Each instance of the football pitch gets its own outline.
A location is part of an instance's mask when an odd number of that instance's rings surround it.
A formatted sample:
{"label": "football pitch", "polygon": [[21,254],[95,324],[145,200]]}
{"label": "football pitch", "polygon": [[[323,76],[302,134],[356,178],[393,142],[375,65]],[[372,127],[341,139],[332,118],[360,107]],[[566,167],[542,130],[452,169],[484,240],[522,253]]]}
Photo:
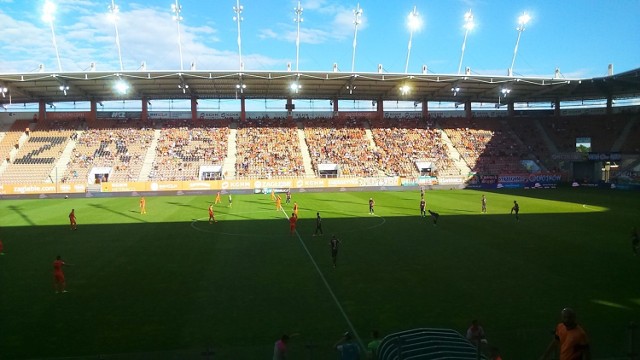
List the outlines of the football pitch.
{"label": "football pitch", "polygon": [[[208,348],[216,359],[271,359],[274,342],[283,334],[299,334],[290,340],[290,359],[334,359],[333,345],[345,331],[352,331],[361,343],[369,343],[371,329],[378,329],[382,335],[419,327],[453,328],[464,334],[472,318],[483,324],[489,342],[499,348],[504,359],[536,359],[544,352],[563,306],[573,307],[590,338],[593,358],[623,358],[629,350],[629,322],[640,322],[640,256],[633,256],[630,240],[631,227],[640,225],[639,193],[569,188],[550,190],[504,190],[497,192],[462,190],[426,191],[427,208],[441,214],[437,224],[419,214],[420,193],[415,191],[293,193],[291,205],[283,202],[284,211],[277,211],[268,194],[234,195],[231,208],[225,195],[214,207],[217,222],[209,225],[207,208],[215,196],[167,196],[146,198],[147,215],[140,215],[138,197],[16,200],[0,200],[0,233],[5,255],[0,256],[0,359],[66,358],[149,359],[201,359]],[[67,293],[54,292],[52,263],[59,254],[66,262]],[[295,201],[300,207],[296,234],[290,235],[288,217]],[[332,233],[341,240],[336,268],[332,264],[329,243]],[[316,211],[321,213],[324,236],[314,236]],[[75,208],[79,230],[70,231],[68,213]],[[515,199],[520,204],[520,222],[509,213]],[[481,194],[486,194],[488,213],[481,214]],[[368,214],[368,198],[375,199],[375,215]]]}

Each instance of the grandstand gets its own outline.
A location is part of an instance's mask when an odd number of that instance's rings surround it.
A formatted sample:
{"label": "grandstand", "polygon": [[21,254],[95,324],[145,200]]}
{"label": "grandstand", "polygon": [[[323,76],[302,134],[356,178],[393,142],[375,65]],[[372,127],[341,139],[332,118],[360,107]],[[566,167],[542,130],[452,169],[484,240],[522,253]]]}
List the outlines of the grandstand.
{"label": "grandstand", "polygon": [[[282,220],[256,196],[246,208],[270,215],[262,217],[237,216],[260,229],[260,236],[243,232],[248,226],[236,225],[232,232],[212,234],[198,227],[198,215],[213,193],[220,192],[230,195],[279,191],[308,192],[317,207],[301,209],[311,213],[336,199],[312,198],[321,191],[373,191],[432,189],[480,189],[485,190],[551,188],[565,185],[640,190],[640,69],[595,78],[577,79],[477,75],[368,73],[265,71],[140,71],[102,72],[98,71],[0,74],[0,81],[8,90],[14,103],[37,104],[38,111],[0,112],[0,199],[44,197],[91,201],[90,208],[105,209],[96,199],[106,198],[121,207],[110,214],[137,241],[148,236],[127,222],[144,222],[125,200],[114,198],[162,195],[204,195],[185,204],[173,199],[162,205],[167,215],[145,229],[159,228],[154,236],[169,234],[187,250],[176,251],[183,262],[195,267],[186,281],[210,290],[206,271],[233,280],[223,291],[244,295],[232,300],[244,305],[262,301],[256,294],[247,295],[233,271],[249,271],[244,258],[258,264],[263,253],[279,279],[299,276],[281,265],[291,260],[271,251],[275,246],[255,240],[258,236],[268,238]],[[391,359],[401,354],[428,359],[425,348],[461,359],[482,356],[471,344],[451,330],[420,328],[390,335],[382,348]],[[373,241],[362,246],[361,254],[382,243],[376,236],[396,237],[389,229],[409,229],[411,237],[424,231],[404,219],[385,229],[378,223],[352,226],[350,215],[357,219],[361,199],[348,200],[337,201],[342,231],[373,230]],[[219,289],[214,294],[180,294],[202,307],[177,320],[196,324]],[[246,100],[285,100],[288,106],[280,111],[246,111]],[[411,275],[424,270],[422,258],[411,258],[405,277],[385,279],[390,283],[408,282],[412,290],[424,284],[412,281]],[[142,258],[162,257],[151,244],[143,249],[114,243],[115,254],[132,251]],[[238,110],[230,111],[200,107],[199,100],[237,99]],[[357,269],[358,276],[382,265],[393,249],[379,247],[379,259],[363,261]],[[165,112],[148,110],[152,100],[188,101],[191,105]],[[140,103],[139,109],[118,111],[99,110],[102,102],[123,100]],[[295,108],[295,103],[318,100],[331,103],[330,111]],[[127,95],[113,93],[111,83],[125,78],[135,90]],[[120,232],[108,233],[93,213],[92,229],[119,243]],[[72,101],[84,103],[89,110],[56,110],[53,104]],[[397,206],[390,215],[409,218],[402,195],[394,195]],[[145,300],[166,295],[167,287],[183,280],[161,281],[161,291],[146,294]],[[371,109],[341,108],[338,104],[350,101],[372,102]],[[479,249],[463,246],[450,250],[457,257],[478,260],[466,255]],[[38,225],[20,207],[9,208],[30,225]],[[297,309],[295,316],[310,310],[298,303],[308,299],[294,299],[286,304]],[[395,111],[388,104],[401,101],[415,104],[409,110]],[[107,245],[91,243],[90,255],[110,252]],[[600,101],[604,106],[569,107],[569,102]],[[248,283],[264,275],[261,268],[242,275]],[[403,239],[392,246],[407,246],[400,251],[423,255]],[[608,307],[625,310],[637,307],[596,299]],[[305,83],[305,92],[291,94],[291,81]],[[317,300],[311,290],[309,297],[318,308],[337,298]],[[368,291],[364,286],[347,283],[342,290]],[[495,96],[506,85],[511,89],[507,100]],[[525,328],[513,336],[527,339],[532,329]],[[128,272],[134,266],[117,260],[115,265]],[[170,217],[184,210],[190,222]],[[465,288],[458,295],[465,300],[475,294]],[[231,316],[243,311],[235,308],[218,310]],[[415,309],[408,309],[404,318],[390,321],[413,319]],[[156,330],[144,323],[132,330],[134,337],[139,329]],[[312,281],[301,276],[296,278],[302,288]],[[524,236],[510,228],[504,238]],[[143,268],[137,275],[145,281],[151,276]],[[186,343],[201,335],[185,332]],[[451,232],[444,236],[453,244],[458,235]],[[55,220],[50,220],[56,234],[63,234]],[[409,94],[398,91],[409,83],[413,86]],[[232,248],[232,256],[223,259],[219,254]],[[310,243],[311,251],[326,251],[319,245]],[[187,240],[184,228],[198,234]],[[607,246],[598,244],[612,262]],[[505,225],[497,222],[472,229]],[[474,285],[492,280],[473,278]],[[270,278],[259,286],[273,287]],[[311,354],[316,344],[304,344]],[[458,277],[474,277],[451,270]],[[544,238],[547,229],[533,235]],[[440,194],[439,204],[450,201]],[[591,222],[601,218],[589,213]],[[177,309],[168,307],[161,309],[167,313]],[[98,260],[93,268],[106,265]],[[444,101],[450,108],[436,106]],[[548,223],[539,219],[540,229]],[[133,345],[123,351],[137,351]],[[267,293],[277,300],[280,294]],[[567,206],[566,214],[576,210]],[[472,230],[464,236],[474,238]],[[551,226],[565,226],[559,221]]]}

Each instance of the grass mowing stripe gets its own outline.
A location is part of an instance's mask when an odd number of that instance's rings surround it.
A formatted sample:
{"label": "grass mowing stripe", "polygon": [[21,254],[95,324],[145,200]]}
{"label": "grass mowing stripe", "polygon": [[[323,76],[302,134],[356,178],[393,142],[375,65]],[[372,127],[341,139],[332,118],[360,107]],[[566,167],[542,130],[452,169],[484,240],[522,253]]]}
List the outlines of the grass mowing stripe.
{"label": "grass mowing stripe", "polygon": [[[358,334],[356,330],[340,303],[335,294],[328,283],[322,272],[319,268],[315,260],[309,251],[307,247],[301,237],[297,229],[295,232],[302,246],[309,257],[311,261],[323,282],[348,325],[351,331],[354,335],[359,345],[363,351],[366,349],[363,342]],[[287,214],[284,209],[281,209],[282,213],[284,214],[287,219],[289,218]]]}

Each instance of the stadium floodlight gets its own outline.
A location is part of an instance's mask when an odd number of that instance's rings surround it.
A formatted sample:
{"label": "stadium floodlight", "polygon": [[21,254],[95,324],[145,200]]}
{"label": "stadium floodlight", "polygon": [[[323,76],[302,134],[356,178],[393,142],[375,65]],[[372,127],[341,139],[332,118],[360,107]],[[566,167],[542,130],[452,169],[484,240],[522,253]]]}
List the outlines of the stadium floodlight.
{"label": "stadium floodlight", "polygon": [[531,20],[531,16],[525,12],[518,18],[518,25],[516,29],[518,33],[516,44],[514,50],[512,61],[511,65],[508,71],[508,76],[513,76],[513,69],[516,57],[521,36],[522,33],[525,29],[526,24]]}
{"label": "stadium floodlight", "polygon": [[353,44],[352,65],[351,70],[352,74],[354,72],[355,58],[356,51],[357,37],[358,25],[362,22],[361,18],[363,11],[360,7],[358,2],[356,9],[353,11],[354,15],[354,35]]}
{"label": "stadium floodlight", "polygon": [[302,85],[298,83],[300,82],[295,81],[290,84],[290,87],[291,91],[297,94],[300,90],[302,87]]}
{"label": "stadium floodlight", "polygon": [[115,0],[112,0],[109,7],[109,11],[108,18],[113,22],[115,30],[115,39],[117,48],[120,67],[120,71],[124,71],[123,66],[121,51],[120,41],[118,27],[117,22],[118,18],[119,8],[115,3]]}
{"label": "stadium floodlight", "polygon": [[65,97],[66,95],[67,97],[67,92],[70,88],[66,83],[62,83],[59,87],[60,91],[62,91]]}
{"label": "stadium floodlight", "polygon": [[294,8],[294,12],[296,16],[293,21],[297,23],[296,44],[296,72],[298,72],[299,68],[299,58],[300,36],[300,23],[304,20],[301,16],[303,11],[303,9],[301,5],[299,0],[296,8]]}
{"label": "stadium floodlight", "polygon": [[3,85],[0,85],[0,94],[1,94],[3,98],[5,98],[8,91],[8,88]]}
{"label": "stadium floodlight", "polygon": [[471,31],[475,26],[473,19],[473,15],[471,10],[469,10],[469,11],[465,13],[464,17],[465,25],[464,23],[465,33],[464,38],[462,46],[460,62],[459,61],[458,72],[456,73],[460,74],[466,45],[467,38],[469,31]]}
{"label": "stadium floodlight", "polygon": [[411,89],[409,85],[405,84],[406,85],[402,85],[400,88],[401,95],[408,95],[410,93]]}
{"label": "stadium floodlight", "polygon": [[189,89],[189,85],[183,82],[180,82],[182,83],[178,85],[178,88],[182,90],[183,94],[186,94],[187,89]]}
{"label": "stadium floodlight", "polygon": [[178,0],[175,0],[175,3],[171,5],[172,12],[174,13],[173,18],[174,21],[176,21],[177,27],[178,41],[180,61],[180,68],[182,72],[184,70],[183,63],[182,47],[181,42],[181,37],[180,24],[183,19],[184,18],[180,15],[182,10],[182,6],[180,5]]}
{"label": "stadium floodlight", "polygon": [[128,83],[124,80],[119,78],[116,82],[114,86],[115,92],[121,95],[126,95],[130,87]]}
{"label": "stadium floodlight", "polygon": [[55,20],[54,14],[56,9],[56,5],[50,0],[46,0],[43,7],[43,11],[42,20],[50,25],[52,35],[52,39],[57,59],[59,73],[63,71],[62,70],[60,58],[56,38],[54,28],[54,18]]}
{"label": "stadium floodlight", "polygon": [[244,68],[242,57],[241,36],[241,21],[244,19],[240,16],[243,10],[243,6],[241,5],[240,4],[240,0],[236,0],[236,6],[233,7],[233,10],[236,15],[233,18],[234,22],[235,20],[237,24],[237,29],[238,35],[237,39],[239,55],[240,70],[242,71]]}
{"label": "stadium floodlight", "polygon": [[246,88],[246,86],[243,82],[236,84],[236,95],[238,91],[242,94]]}
{"label": "stadium floodlight", "polygon": [[405,69],[405,73],[409,72],[408,71],[409,61],[412,44],[412,39],[414,31],[418,30],[421,26],[421,20],[417,12],[416,5],[413,9],[409,14],[407,20],[408,20],[407,24],[409,28],[410,32],[410,36],[409,38],[407,55]]}
{"label": "stadium floodlight", "polygon": [[459,86],[458,85],[454,85],[451,89],[451,91],[454,97],[457,96],[457,95],[460,91],[461,90]]}

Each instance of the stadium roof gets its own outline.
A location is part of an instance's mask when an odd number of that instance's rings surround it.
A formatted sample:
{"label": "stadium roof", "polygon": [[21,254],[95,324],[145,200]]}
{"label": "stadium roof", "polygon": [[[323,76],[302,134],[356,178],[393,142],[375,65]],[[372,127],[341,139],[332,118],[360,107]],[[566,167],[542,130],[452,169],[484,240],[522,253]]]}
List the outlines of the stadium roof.
{"label": "stadium roof", "polygon": [[[614,99],[640,98],[640,69],[604,77],[582,79],[473,75],[381,73],[355,73],[308,71],[304,72],[278,71],[147,71],[101,72],[22,73],[0,74],[0,90],[7,89],[0,99],[0,103],[31,103],[43,100],[48,103],[91,100],[102,101],[130,99],[187,99],[193,96],[204,99],[234,99],[243,95],[248,99],[332,99],[347,100],[436,101],[497,103],[503,89],[509,90],[508,99],[515,102],[573,101],[605,99],[610,96]],[[118,95],[113,87],[120,78],[130,84],[127,95]],[[292,84],[297,82],[300,86],[297,92],[292,91]],[[408,91],[402,92],[402,86],[408,86]]]}

